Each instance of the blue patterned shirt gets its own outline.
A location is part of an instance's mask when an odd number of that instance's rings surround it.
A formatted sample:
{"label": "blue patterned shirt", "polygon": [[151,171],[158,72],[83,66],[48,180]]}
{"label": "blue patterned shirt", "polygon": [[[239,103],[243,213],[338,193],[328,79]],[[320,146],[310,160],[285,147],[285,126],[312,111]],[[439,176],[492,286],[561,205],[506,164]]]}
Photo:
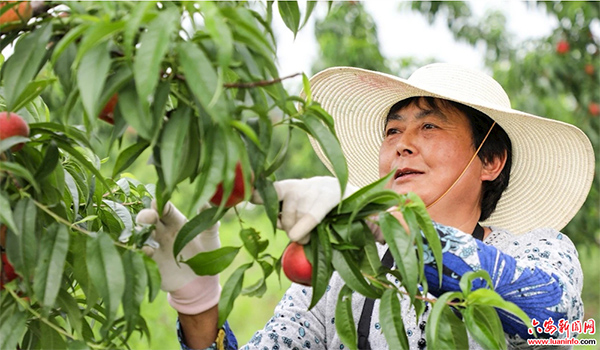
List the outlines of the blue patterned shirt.
{"label": "blue patterned shirt", "polygon": [[[560,319],[566,319],[570,322],[583,319],[583,305],[581,299],[583,276],[576,249],[568,237],[553,229],[541,228],[517,236],[498,228],[492,227],[492,233],[482,242],[454,228],[436,224],[443,248],[443,271],[442,289],[438,286],[439,279],[434,261],[426,245],[425,250],[425,271],[431,298],[448,291],[460,291],[459,278],[467,272],[483,269],[488,271],[495,289],[503,298],[516,304],[531,317],[542,321],[552,317],[556,325]],[[240,349],[245,350],[263,350],[344,349],[345,345],[340,341],[335,329],[335,310],[338,294],[344,283],[338,274],[334,273],[324,296],[314,308],[307,312],[311,297],[311,288],[293,283],[274,310],[274,315],[261,330],[257,331],[249,342]],[[411,349],[426,349],[425,332],[425,322],[430,311],[428,305],[422,317],[417,321],[415,312],[408,297],[402,297],[401,302],[402,314]],[[499,316],[502,322],[508,347],[514,349],[527,348],[528,327],[507,313],[499,310]],[[374,304],[369,341],[372,349],[388,349],[379,321],[379,300]],[[354,318],[357,325],[365,298],[355,292],[352,302]],[[471,349],[481,349],[480,345],[470,338],[469,345]],[[473,284],[474,288],[483,287],[485,282],[476,279]],[[377,245],[381,257],[387,249],[387,245]],[[229,341],[228,350],[235,349],[238,343]],[[227,328],[227,339],[235,339],[232,332]],[[557,339],[567,335],[556,332],[552,336]],[[392,282],[399,284],[395,277],[389,276]],[[181,342],[182,349],[189,349]]]}

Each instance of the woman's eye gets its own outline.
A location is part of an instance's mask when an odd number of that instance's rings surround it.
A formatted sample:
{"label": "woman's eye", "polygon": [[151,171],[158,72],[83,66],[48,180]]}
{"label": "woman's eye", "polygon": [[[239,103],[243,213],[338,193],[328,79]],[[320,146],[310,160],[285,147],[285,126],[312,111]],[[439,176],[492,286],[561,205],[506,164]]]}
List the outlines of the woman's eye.
{"label": "woman's eye", "polygon": [[390,128],[386,130],[386,136],[387,136],[399,133],[399,130],[395,128]]}

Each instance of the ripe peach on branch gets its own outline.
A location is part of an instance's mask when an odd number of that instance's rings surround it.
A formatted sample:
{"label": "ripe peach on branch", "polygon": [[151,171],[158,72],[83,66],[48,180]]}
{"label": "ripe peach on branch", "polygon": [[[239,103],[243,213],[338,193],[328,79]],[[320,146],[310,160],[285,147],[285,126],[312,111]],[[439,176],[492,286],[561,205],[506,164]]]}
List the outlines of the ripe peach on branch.
{"label": "ripe peach on branch", "polygon": [[15,5],[10,3],[14,3],[17,2],[13,0],[11,1],[4,1],[0,2],[0,10],[7,6],[13,6],[5,11],[0,17],[0,32],[4,33],[15,29],[19,28],[27,23],[32,16],[33,10],[30,1],[22,1]]}
{"label": "ripe peach on branch", "polygon": [[[232,189],[230,194],[226,201],[224,206],[227,208],[232,207],[238,204],[244,200],[245,194],[245,190],[244,175],[242,170],[241,163],[237,162],[235,170],[235,176]],[[210,200],[211,203],[217,206],[221,205],[223,200],[224,192],[224,187],[222,182],[217,187],[215,193]]]}
{"label": "ripe peach on branch", "polygon": [[[10,137],[16,136],[29,137],[29,127],[26,121],[20,116],[15,113],[9,112],[0,112],[0,140],[6,139]],[[22,149],[24,145],[23,143],[19,143],[11,148],[12,152],[16,152]]]}

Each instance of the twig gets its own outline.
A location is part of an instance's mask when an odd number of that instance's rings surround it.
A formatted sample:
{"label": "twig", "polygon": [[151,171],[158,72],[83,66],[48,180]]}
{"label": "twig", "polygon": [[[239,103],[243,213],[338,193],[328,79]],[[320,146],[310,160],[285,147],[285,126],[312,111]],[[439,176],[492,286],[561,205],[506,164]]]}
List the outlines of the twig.
{"label": "twig", "polygon": [[292,78],[302,74],[303,73],[294,73],[294,74],[279,78],[278,78],[271,80],[265,80],[253,82],[243,83],[225,83],[224,86],[226,88],[246,88],[259,87],[266,86],[278,83],[286,79]]}
{"label": "twig", "polygon": [[[252,82],[238,83],[225,83],[222,85],[226,88],[249,88],[266,86],[278,83],[284,80],[292,78],[302,74],[303,73],[296,73],[283,77],[278,78],[271,80],[264,80]],[[181,81],[186,81],[186,77],[180,74],[175,74],[174,77]]]}
{"label": "twig", "polygon": [[[391,286],[391,283],[385,284],[381,281],[372,276],[365,273],[363,273],[363,276],[372,281],[382,284],[385,288],[390,289],[394,289],[398,291],[400,293],[410,296],[408,292],[401,290],[393,286]],[[429,298],[418,295],[413,296],[417,299],[428,302],[433,303],[437,302],[439,300],[436,298]],[[459,305],[462,303],[451,302],[447,302],[447,305],[454,306]]]}
{"label": "twig", "polygon": [[[33,201],[36,206],[44,211],[51,216],[57,221],[67,226],[72,229],[74,229],[87,235],[91,237],[93,236],[93,233],[82,228],[77,225],[71,223],[52,211],[46,206],[38,202],[32,198]],[[117,241],[113,241],[114,245],[127,249],[131,249],[131,248]]]}

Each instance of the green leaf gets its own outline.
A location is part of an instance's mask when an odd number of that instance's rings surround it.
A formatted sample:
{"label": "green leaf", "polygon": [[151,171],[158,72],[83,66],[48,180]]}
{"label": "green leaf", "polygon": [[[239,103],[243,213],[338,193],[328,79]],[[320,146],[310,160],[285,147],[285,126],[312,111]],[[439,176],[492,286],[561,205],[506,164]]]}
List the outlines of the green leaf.
{"label": "green leaf", "polygon": [[350,349],[357,349],[357,333],[352,310],[352,289],[346,285],[344,285],[338,294],[338,298],[335,310],[335,326],[338,336],[343,344]]}
{"label": "green leaf", "polygon": [[259,150],[264,151],[263,147],[260,142],[256,134],[252,128],[248,126],[248,125],[236,120],[231,120],[229,123],[230,125],[239,131],[243,134],[257,146]]}
{"label": "green leaf", "polygon": [[240,231],[240,237],[246,249],[254,259],[258,259],[258,254],[264,251],[268,245],[269,240],[260,240],[260,233],[253,228],[245,228]]}
{"label": "green leaf", "polygon": [[476,279],[482,278],[487,282],[487,286],[493,290],[494,286],[492,282],[488,272],[485,270],[478,270],[476,271],[468,271],[462,276],[460,280],[459,285],[465,297],[469,295],[471,291],[472,287],[472,281]]}
{"label": "green leaf", "polygon": [[491,306],[474,304],[472,305],[468,305],[466,309],[462,311],[464,322],[469,333],[484,349],[507,349],[506,341],[501,321],[495,309]]}
{"label": "green leaf", "polygon": [[300,27],[301,30],[304,26],[305,26],[313,11],[318,1],[307,1],[306,7],[306,11],[305,16],[303,22]]}
{"label": "green leaf", "polygon": [[35,276],[33,286],[34,293],[37,299],[46,307],[53,308],[61,285],[65,263],[69,245],[69,233],[66,227],[54,222],[42,236],[39,248],[37,265],[35,269]]}
{"label": "green leaf", "polygon": [[152,117],[154,117],[150,112],[148,104],[140,99],[134,84],[130,83],[119,91],[119,100],[117,106],[121,115],[129,125],[133,127],[139,134],[143,138],[148,141],[153,140],[156,131],[157,121]]}
{"label": "green leaf", "polygon": [[136,56],[133,65],[133,70],[135,78],[136,89],[141,99],[147,101],[152,94],[160,78],[160,69],[163,58],[168,51],[171,43],[173,34],[179,26],[179,10],[175,7],[169,7],[163,11],[148,25],[148,29],[140,37],[139,43],[136,46]]}
{"label": "green leaf", "polygon": [[103,203],[109,207],[118,217],[124,226],[124,230],[130,232],[133,228],[133,220],[129,211],[123,204],[109,200],[103,200]]}
{"label": "green leaf", "polygon": [[161,282],[161,277],[160,272],[157,265],[155,261],[148,257],[144,255],[143,257],[148,279],[148,299],[150,303],[155,299],[158,294],[160,290]]}
{"label": "green leaf", "polygon": [[215,275],[220,273],[232,263],[241,248],[242,247],[222,247],[215,250],[200,253],[189,259],[184,261],[185,263],[189,265],[196,274],[201,276],[208,275]]}
{"label": "green leaf", "polygon": [[257,282],[247,287],[242,290],[241,294],[246,296],[253,297],[261,298],[267,290],[266,278],[274,271],[274,266],[268,262],[263,260],[257,260],[260,266],[262,271],[262,275]]}
{"label": "green leaf", "polygon": [[40,325],[39,329],[40,333],[40,344],[43,344],[43,347],[47,349],[66,349],[66,342],[58,332],[58,331],[46,324],[47,323],[40,322],[39,325]]}
{"label": "green leaf", "polygon": [[80,208],[79,207],[80,204],[79,199],[79,192],[77,183],[74,177],[65,169],[63,169],[64,171],[65,184],[67,185],[67,189],[71,199],[73,208],[73,213],[75,217],[78,213]]}
{"label": "green leaf", "polygon": [[87,254],[86,259],[89,276],[93,276],[91,280],[95,288],[99,293],[105,304],[107,320],[105,327],[111,324],[115,317],[125,289],[125,273],[121,258],[110,236],[104,233],[98,233],[97,237],[91,238],[87,240],[86,249]]}
{"label": "green leaf", "polygon": [[371,239],[367,239],[363,248],[365,254],[365,258],[368,265],[372,273],[373,274],[377,274],[379,270],[382,265],[378,252],[377,246],[373,235],[369,235]]}
{"label": "green leaf", "polygon": [[364,207],[370,200],[375,195],[383,191],[389,191],[384,189],[386,184],[387,184],[394,172],[391,172],[384,177],[383,177],[359,189],[351,195],[343,200],[340,204],[338,211],[338,213],[351,213],[356,212],[358,208]]}
{"label": "green leaf", "polygon": [[91,144],[87,135],[76,127],[75,126],[63,125],[57,123],[49,122],[43,122],[41,123],[33,123],[28,126],[30,126],[31,134],[42,133],[51,135],[55,136],[57,135],[64,134],[78,143],[78,144],[88,148],[93,148]]}
{"label": "green leaf", "polygon": [[171,115],[169,120],[163,128],[160,144],[160,154],[161,168],[167,189],[172,192],[176,186],[183,163],[189,161],[183,158],[183,154],[182,150],[189,130],[189,125],[191,114],[191,110],[184,106],[177,108]]}
{"label": "green leaf", "polygon": [[127,20],[125,26],[123,33],[123,44],[122,46],[125,52],[125,56],[128,61],[131,59],[135,47],[133,43],[139,33],[142,21],[148,18],[147,12],[153,11],[150,13],[154,16],[153,10],[156,8],[156,2],[152,1],[135,2],[135,7],[131,10],[130,15]]}
{"label": "green leaf", "polygon": [[55,82],[57,80],[52,78],[53,79],[34,80],[36,81],[29,82],[15,103],[14,110],[17,111],[24,108],[38,97],[43,92],[45,88]]}
{"label": "green leaf", "polygon": [[224,285],[222,291],[218,306],[218,328],[222,327],[231,311],[235,300],[239,295],[242,289],[244,277],[244,274],[254,263],[248,263],[243,265],[242,265],[235,270]]}
{"label": "green leaf", "polygon": [[209,59],[203,51],[192,43],[187,41],[178,43],[177,50],[181,67],[185,75],[187,85],[201,105],[216,123],[225,123],[231,118],[228,112],[227,104],[222,93],[222,87],[219,83],[217,74]]}
{"label": "green leaf", "polygon": [[[312,309],[318,302],[326,292],[332,275],[333,274],[332,261],[333,252],[331,247],[331,243],[329,239],[329,235],[324,228],[323,225],[318,225],[317,230],[312,233],[313,238],[309,244],[310,248],[312,251],[312,266],[313,270],[311,279],[312,291],[311,301],[308,310]],[[314,237],[316,232],[317,237]]]}
{"label": "green leaf", "polygon": [[233,35],[235,40],[248,46],[251,48],[267,60],[273,60],[272,56],[275,52],[274,46],[267,40],[267,36],[256,25],[256,20],[248,9],[241,7],[225,7],[227,8],[220,8],[223,15],[229,18],[229,22],[237,24],[232,29],[234,30]]}
{"label": "green leaf", "polygon": [[231,31],[225,19],[214,2],[203,1],[198,3],[202,12],[204,13],[204,17],[206,30],[215,42],[218,52],[218,61],[220,67],[227,67],[233,54],[234,43]]}
{"label": "green leaf", "polygon": [[258,176],[255,181],[255,190],[259,193],[262,200],[267,215],[272,225],[273,231],[275,231],[277,224],[279,209],[279,201],[276,190],[273,185],[273,182],[261,176]]}
{"label": "green leaf", "polygon": [[140,316],[140,306],[143,300],[148,280],[143,258],[143,253],[129,250],[125,252],[122,256],[123,265],[125,273],[125,291],[123,295],[122,301],[127,333],[127,338],[134,330]]}
{"label": "green leaf", "polygon": [[410,192],[406,195],[409,200],[405,205],[408,207],[412,208],[416,215],[420,228],[428,242],[428,245],[432,252],[438,269],[439,281],[439,285],[442,286],[442,279],[443,275],[442,271],[443,267],[442,254],[442,247],[437,230],[433,227],[433,223],[428,213],[425,205],[421,198],[413,192]]}
{"label": "green leaf", "polygon": [[203,211],[195,217],[190,220],[179,230],[173,246],[173,254],[176,258],[183,248],[195,237],[202,232],[214,225],[221,217],[223,213],[216,215],[218,211],[218,207],[211,207]]}
{"label": "green leaf", "polygon": [[[12,136],[5,139],[1,140],[0,141],[0,153],[4,153],[7,150],[16,145],[20,143],[29,142],[31,138],[20,136]],[[3,168],[1,167],[0,167],[1,170]]]}
{"label": "green leaf", "polygon": [[66,33],[54,47],[50,61],[53,66],[55,65],[58,59],[67,48],[78,39],[79,39],[84,32],[90,27],[90,23],[83,23],[73,28]]}
{"label": "green leaf", "polygon": [[518,317],[522,321],[524,325],[530,325],[531,321],[527,314],[522,310],[515,304],[511,302],[505,300],[496,292],[490,289],[481,288],[471,292],[467,297],[467,305],[478,304],[492,306],[506,311]]}
{"label": "green leaf", "polygon": [[42,180],[54,170],[58,164],[59,160],[59,151],[57,146],[55,142],[51,141],[46,148],[44,157],[36,172],[35,177],[38,181]]}
{"label": "green leaf", "polygon": [[354,261],[354,259],[348,251],[333,250],[333,257],[332,262],[334,267],[338,272],[346,284],[348,286],[354,290],[369,298],[376,299],[380,297],[380,293],[372,288],[366,281],[359,268]]}
{"label": "green leaf", "polygon": [[72,340],[67,343],[67,350],[91,350],[91,349],[85,341],[81,340]]}
{"label": "green leaf", "polygon": [[[0,168],[3,171],[7,171],[11,173],[15,176],[22,178],[28,181],[33,187],[37,193],[41,193],[40,185],[38,183],[34,178],[32,174],[24,167],[17,163],[0,161]],[[0,218],[1,220],[1,215]]]}
{"label": "green leaf", "polygon": [[294,38],[295,38],[300,26],[300,13],[297,1],[278,1],[278,6],[279,12],[285,24],[294,34]]}
{"label": "green leaf", "polygon": [[303,72],[302,77],[303,85],[303,89],[302,93],[306,96],[306,104],[311,104],[312,100],[312,95],[309,78]]}
{"label": "green leaf", "polygon": [[398,220],[391,214],[387,212],[382,212],[379,216],[379,223],[384,237],[396,264],[397,269],[400,273],[402,277],[403,285],[413,300],[418,291],[418,263],[412,240]]}
{"label": "green leaf", "polygon": [[89,118],[96,118],[99,113],[101,106],[98,105],[98,101],[101,95],[111,63],[108,47],[108,41],[101,44],[90,49],[82,58],[77,71],[77,82],[82,102],[85,110]]}
{"label": "green leaf", "polygon": [[77,150],[67,143],[63,141],[56,140],[59,147],[68,153],[74,158],[78,161],[78,163],[91,172],[96,176],[96,179],[102,183],[107,190],[111,188],[106,181],[104,177],[96,167],[82,154]]}
{"label": "green leaf", "polygon": [[143,152],[149,146],[148,142],[142,140],[139,142],[137,142],[126,149],[119,153],[113,169],[112,176],[113,178],[128,168]]}
{"label": "green leaf", "polygon": [[125,25],[125,21],[100,21],[94,24],[86,30],[85,34],[82,40],[75,59],[74,66],[78,68],[79,63],[89,50],[101,45],[102,43],[106,41],[114,34],[122,30]]}
{"label": "green leaf", "polygon": [[9,200],[5,196],[4,192],[0,192],[0,223],[5,225],[11,230],[19,234],[20,233],[15,224],[13,217],[13,213],[11,209]]}
{"label": "green leaf", "polygon": [[426,329],[426,339],[428,348],[435,349],[468,349],[468,339],[464,323],[458,318],[447,304],[451,300],[463,297],[460,292],[447,292],[440,296],[434,304],[431,312],[428,318]]}
{"label": "green leaf", "polygon": [[304,116],[304,122],[310,133],[318,142],[330,163],[336,176],[340,182],[341,193],[344,193],[348,179],[348,170],[344,155],[338,140],[334,133],[333,135],[328,128],[321,123],[317,117],[309,114]]}
{"label": "green leaf", "polygon": [[81,335],[82,333],[83,316],[81,311],[76,300],[65,288],[60,288],[56,301],[57,307],[62,310],[60,311],[65,313],[70,325],[75,331],[77,333]]}
{"label": "green leaf", "polygon": [[18,348],[18,344],[21,340],[26,330],[26,323],[28,319],[28,314],[25,312],[16,312],[9,317],[0,323],[0,349],[14,349]]}
{"label": "green leaf", "polygon": [[32,199],[28,198],[24,198],[15,204],[14,215],[14,221],[18,231],[7,231],[8,237],[6,241],[7,256],[12,263],[15,269],[20,275],[26,277],[25,281],[29,289],[29,279],[35,269],[38,253],[38,239],[36,233],[36,226],[37,212],[36,207]]}
{"label": "green leaf", "polygon": [[379,316],[380,314],[380,323],[388,345],[390,349],[409,349],[408,339],[406,333],[401,313],[401,305],[396,291],[391,289],[386,289],[381,298]]}
{"label": "green leaf", "polygon": [[22,35],[15,45],[14,52],[4,64],[2,68],[3,74],[4,95],[7,110],[14,111],[20,96],[26,88],[30,81],[32,81],[38,73],[47,54],[46,47],[52,33],[52,25],[48,22],[36,30],[30,33]]}

